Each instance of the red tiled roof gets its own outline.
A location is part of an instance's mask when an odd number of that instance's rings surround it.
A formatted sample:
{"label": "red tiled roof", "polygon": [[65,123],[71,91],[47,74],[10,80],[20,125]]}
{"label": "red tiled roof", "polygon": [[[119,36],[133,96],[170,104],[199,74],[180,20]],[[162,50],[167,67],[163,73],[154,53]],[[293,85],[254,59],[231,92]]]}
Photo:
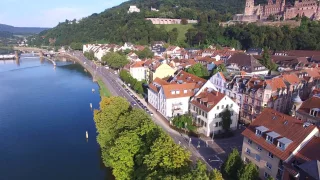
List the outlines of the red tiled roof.
{"label": "red tiled roof", "polygon": [[320,161],[320,138],[318,137],[314,137],[295,155],[295,157],[305,161],[318,160]]}
{"label": "red tiled roof", "polygon": [[210,90],[212,91],[208,91],[207,87],[206,89],[194,98],[191,102],[194,105],[198,107],[207,112],[210,112],[212,108],[213,108],[226,96],[222,93],[220,93],[216,91]]}
{"label": "red tiled roof", "polygon": [[278,91],[276,90],[286,88],[286,84],[284,82],[282,78],[276,77],[271,79],[265,80],[267,85],[270,85],[272,89],[272,91]]}
{"label": "red tiled roof", "polygon": [[195,87],[200,89],[206,82],[207,80],[201,78],[192,74],[186,72],[182,70],[178,72],[171,81],[170,83],[173,84],[190,83],[195,83]]}
{"label": "red tiled roof", "polygon": [[168,82],[157,77],[158,78],[155,78],[153,82],[149,84],[149,88],[153,90],[153,91],[158,93],[160,88],[160,86],[164,85],[168,85],[169,84]]}
{"label": "red tiled roof", "polygon": [[138,68],[143,67],[145,62],[143,61],[136,61],[138,62],[134,62],[130,67],[131,68]]}
{"label": "red tiled roof", "polygon": [[[178,98],[185,97],[190,97],[194,95],[195,83],[187,83],[183,84],[174,84],[164,85],[162,86],[166,99]],[[174,94],[171,92],[175,92]],[[180,93],[177,93],[178,92]]]}
{"label": "red tiled roof", "polygon": [[[310,98],[303,102],[299,109],[298,108],[298,112],[303,112],[309,114],[311,109],[315,108],[319,108],[320,110],[320,97],[314,96]],[[320,118],[320,113],[319,114],[318,112],[317,117]]]}
{"label": "red tiled roof", "polygon": [[[242,136],[243,135],[258,144],[263,148],[272,153],[276,156],[282,160],[286,160],[292,153],[305,139],[313,130],[318,127],[311,125],[307,127],[303,127],[303,122],[296,119],[292,117],[278,112],[274,110],[269,108],[265,108],[261,114],[255,119],[251,125],[242,132]],[[264,134],[262,137],[255,135],[255,128],[261,126],[268,128],[268,132],[274,131],[280,135],[276,140],[280,138],[285,137],[292,141],[284,151],[278,149],[275,141],[273,144],[267,142]]]}
{"label": "red tiled roof", "polygon": [[294,73],[289,73],[291,74],[285,74],[281,76],[284,80],[292,85],[295,85],[300,83],[300,80],[298,76]]}

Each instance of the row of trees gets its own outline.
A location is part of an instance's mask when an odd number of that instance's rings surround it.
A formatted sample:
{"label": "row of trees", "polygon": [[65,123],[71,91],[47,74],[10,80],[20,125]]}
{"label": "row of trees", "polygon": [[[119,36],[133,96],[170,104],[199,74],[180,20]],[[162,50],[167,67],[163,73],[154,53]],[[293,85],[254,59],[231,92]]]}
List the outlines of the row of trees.
{"label": "row of trees", "polygon": [[113,168],[113,174],[116,179],[126,180],[135,179],[166,179],[170,180],[179,179],[192,180],[197,179],[210,180],[222,180],[221,174],[216,169],[208,174],[206,167],[203,163],[198,162],[195,167],[192,165],[189,152],[187,152],[173,141],[166,133],[153,123],[150,117],[143,110],[135,108],[133,110],[127,100],[120,97],[113,97],[107,98],[103,97],[100,103],[100,110],[94,110],[94,118],[98,134],[97,140],[101,148],[103,163],[108,167]]}
{"label": "row of trees", "polygon": [[89,52],[84,52],[84,56],[89,60],[96,60],[98,59],[94,56],[94,52],[92,51],[87,51]]}
{"label": "row of trees", "polygon": [[130,84],[131,88],[137,92],[137,93],[142,94],[143,94],[144,90],[143,85],[147,82],[143,81],[138,81],[137,79],[133,78],[129,72],[125,70],[121,70],[119,74],[120,77],[122,81],[123,81],[128,84]]}

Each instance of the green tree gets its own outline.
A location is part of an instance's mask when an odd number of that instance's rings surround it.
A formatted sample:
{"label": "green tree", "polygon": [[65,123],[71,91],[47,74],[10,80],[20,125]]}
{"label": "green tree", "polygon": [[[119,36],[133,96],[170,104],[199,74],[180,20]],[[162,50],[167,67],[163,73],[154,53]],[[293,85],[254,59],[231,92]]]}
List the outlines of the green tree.
{"label": "green tree", "polygon": [[119,69],[120,68],[124,67],[125,65],[129,63],[129,62],[126,56],[124,55],[120,55],[119,53],[115,52],[110,52],[108,53],[102,57],[102,61],[106,62],[111,68]]}
{"label": "green tree", "polygon": [[250,162],[250,163],[247,164],[242,167],[238,172],[238,179],[241,180],[255,180],[259,179],[259,173],[257,168],[254,164]]}
{"label": "green tree", "polygon": [[136,92],[140,94],[144,93],[143,92],[143,85],[142,81],[137,81],[134,86],[135,87],[133,87]]}
{"label": "green tree", "polygon": [[191,131],[195,130],[195,126],[193,124],[192,120],[192,116],[188,114],[183,114],[185,115],[181,115],[175,116],[173,120],[172,121],[173,125],[178,128],[180,129],[185,128],[189,130],[187,131]]}
{"label": "green tree", "polygon": [[187,69],[187,72],[195,75],[202,78],[206,77],[210,74],[209,73],[206,67],[205,68],[202,64],[198,63],[192,66]]}
{"label": "green tree", "polygon": [[209,180],[209,177],[206,166],[202,161],[198,160],[196,164],[195,170],[194,168],[192,171],[192,175],[193,179],[198,180]]}
{"label": "green tree", "polygon": [[268,69],[270,70],[268,71],[275,71],[277,69],[277,65],[271,60],[270,54],[268,48],[264,47],[264,50],[262,54],[262,58],[260,59],[259,60],[260,63]]}
{"label": "green tree", "polygon": [[181,21],[182,26],[183,25],[187,25],[188,24],[188,20],[186,18],[182,18]]}
{"label": "green tree", "polygon": [[210,179],[211,180],[223,180],[223,177],[220,171],[216,169],[213,169],[210,173],[209,177]]}
{"label": "green tree", "polygon": [[218,72],[226,72],[227,71],[225,65],[226,64],[221,64],[217,66],[213,71],[213,75],[217,73]]}
{"label": "green tree", "polygon": [[135,52],[138,56],[140,59],[151,58],[153,58],[154,54],[150,49],[146,47],[147,48],[145,48],[141,51],[135,51]]}
{"label": "green tree", "polygon": [[238,177],[238,170],[239,170],[243,167],[243,163],[240,155],[237,149],[233,149],[233,151],[229,154],[227,159],[222,166],[222,172],[226,178],[227,179],[237,179]]}
{"label": "green tree", "polygon": [[94,60],[95,58],[94,53],[91,49],[89,52],[84,52],[84,56],[89,60]]}
{"label": "green tree", "polygon": [[222,127],[226,132],[230,130],[230,126],[232,123],[231,115],[231,111],[227,108],[222,112],[221,113],[222,123]]}
{"label": "green tree", "polygon": [[82,51],[83,49],[83,45],[81,43],[73,42],[70,44],[71,49],[76,50],[78,50]]}

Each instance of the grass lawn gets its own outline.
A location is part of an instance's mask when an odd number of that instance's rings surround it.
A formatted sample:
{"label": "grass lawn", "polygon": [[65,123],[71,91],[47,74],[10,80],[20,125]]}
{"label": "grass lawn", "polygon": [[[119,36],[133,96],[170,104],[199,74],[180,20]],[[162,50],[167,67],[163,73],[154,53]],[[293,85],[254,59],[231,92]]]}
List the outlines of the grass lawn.
{"label": "grass lawn", "polygon": [[186,39],[185,35],[188,30],[189,29],[193,27],[193,24],[181,25],[183,24],[167,24],[163,25],[163,24],[160,25],[161,24],[155,26],[159,28],[162,26],[164,26],[167,32],[172,30],[173,28],[177,28],[178,30],[179,35],[178,36],[178,41],[184,41]]}
{"label": "grass lawn", "polygon": [[110,91],[109,91],[101,79],[100,79],[96,82],[98,82],[100,89],[99,90],[101,98],[102,97],[110,97],[111,95]]}

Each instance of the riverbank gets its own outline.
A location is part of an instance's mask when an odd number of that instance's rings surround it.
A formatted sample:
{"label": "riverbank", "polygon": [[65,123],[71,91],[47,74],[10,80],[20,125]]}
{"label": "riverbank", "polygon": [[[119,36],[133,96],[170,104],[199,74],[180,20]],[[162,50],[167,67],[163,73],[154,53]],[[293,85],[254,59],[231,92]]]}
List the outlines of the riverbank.
{"label": "riverbank", "polygon": [[104,97],[110,97],[111,95],[110,91],[108,90],[106,86],[101,79],[97,79],[99,80],[97,82],[99,86],[99,90],[101,98]]}

